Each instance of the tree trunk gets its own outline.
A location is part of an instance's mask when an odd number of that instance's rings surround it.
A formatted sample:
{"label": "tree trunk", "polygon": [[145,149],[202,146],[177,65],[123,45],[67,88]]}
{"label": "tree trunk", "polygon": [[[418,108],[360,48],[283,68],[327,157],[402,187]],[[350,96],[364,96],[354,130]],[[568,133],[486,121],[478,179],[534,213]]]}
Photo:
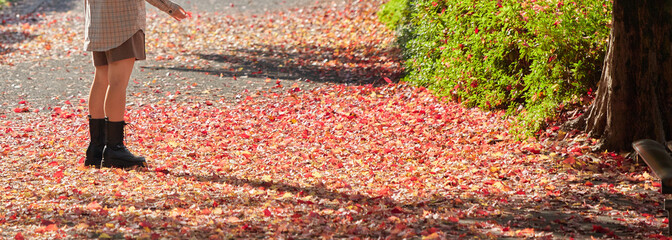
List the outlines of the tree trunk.
{"label": "tree trunk", "polygon": [[672,0],[614,0],[612,26],[609,45],[595,101],[585,116],[586,122],[585,129],[591,137],[600,139],[598,149],[621,150],[630,150],[632,141],[647,138],[662,142],[672,139]]}

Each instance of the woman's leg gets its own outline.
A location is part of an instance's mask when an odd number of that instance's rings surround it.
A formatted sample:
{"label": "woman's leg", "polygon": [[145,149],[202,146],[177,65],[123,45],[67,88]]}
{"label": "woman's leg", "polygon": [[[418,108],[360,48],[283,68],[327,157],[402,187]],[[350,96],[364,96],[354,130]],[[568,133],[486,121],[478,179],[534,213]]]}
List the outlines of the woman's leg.
{"label": "woman's leg", "polygon": [[89,113],[92,119],[103,119],[106,117],[105,112],[105,100],[108,88],[108,66],[106,65],[95,67],[94,81],[91,86],[89,97]]}
{"label": "woman's leg", "polygon": [[123,60],[116,61],[109,64],[108,75],[109,85],[105,102],[105,112],[108,118],[106,126],[107,130],[107,140],[106,147],[103,153],[103,167],[119,167],[124,168],[138,166],[146,166],[146,162],[144,157],[136,156],[129,151],[124,144],[124,128],[125,124],[124,117],[126,101],[126,90],[133,68],[135,58],[131,58]]}
{"label": "woman's leg", "polygon": [[110,122],[119,122],[124,121],[125,108],[126,104],[126,89],[134,66],[135,58],[130,58],[109,63],[108,68],[108,78],[109,84],[104,105],[105,112]]}
{"label": "woman's leg", "polygon": [[93,166],[100,169],[106,140],[105,131],[105,116],[104,105],[106,94],[108,87],[108,67],[104,65],[102,66],[97,66],[95,72],[93,83],[92,83],[89,95],[89,124],[90,142],[86,152],[85,166]]}

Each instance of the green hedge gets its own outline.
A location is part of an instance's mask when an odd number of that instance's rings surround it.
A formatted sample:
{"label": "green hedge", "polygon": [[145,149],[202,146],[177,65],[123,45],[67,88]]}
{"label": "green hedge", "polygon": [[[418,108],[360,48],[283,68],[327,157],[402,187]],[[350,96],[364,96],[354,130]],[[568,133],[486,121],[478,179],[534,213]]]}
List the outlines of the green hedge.
{"label": "green hedge", "polygon": [[517,115],[523,131],[530,133],[542,128],[545,121],[558,113],[559,106],[577,103],[599,80],[605,52],[611,17],[611,2],[602,0],[578,0],[574,1],[542,0],[391,0],[383,6],[379,12],[380,20],[397,31],[400,45],[403,49],[407,73],[405,81],[428,87],[440,95],[448,96],[469,106],[476,106],[486,109],[508,109],[509,113]]}

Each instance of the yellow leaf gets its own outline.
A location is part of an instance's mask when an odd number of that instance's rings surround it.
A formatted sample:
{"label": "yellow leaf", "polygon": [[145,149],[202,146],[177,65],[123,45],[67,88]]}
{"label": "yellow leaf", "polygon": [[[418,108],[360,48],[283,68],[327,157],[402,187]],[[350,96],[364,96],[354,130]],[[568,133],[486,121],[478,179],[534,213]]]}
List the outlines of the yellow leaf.
{"label": "yellow leaf", "polygon": [[103,208],[98,203],[94,201],[94,202],[89,203],[86,208],[89,210],[97,210]]}
{"label": "yellow leaf", "polygon": [[527,228],[523,229],[515,232],[518,233],[515,235],[520,236],[527,236],[534,235],[535,231],[533,228]]}
{"label": "yellow leaf", "polygon": [[97,238],[106,239],[110,239],[113,238],[109,235],[105,233],[103,233]]}
{"label": "yellow leaf", "polygon": [[642,175],[642,177],[646,179],[650,179],[651,177],[651,175],[646,172],[645,171]]}
{"label": "yellow leaf", "polygon": [[90,226],[88,224],[84,223],[80,223],[76,225],[75,228],[81,230],[86,229]]}
{"label": "yellow leaf", "polygon": [[501,182],[498,181],[493,184],[493,186],[501,190],[506,192],[507,191],[511,191],[512,189]]}
{"label": "yellow leaf", "polygon": [[425,236],[422,237],[423,240],[428,240],[441,239],[441,236],[436,232],[433,233],[429,235]]}
{"label": "yellow leaf", "polygon": [[291,193],[287,192],[285,192],[281,198],[284,199],[292,198],[295,196]]}

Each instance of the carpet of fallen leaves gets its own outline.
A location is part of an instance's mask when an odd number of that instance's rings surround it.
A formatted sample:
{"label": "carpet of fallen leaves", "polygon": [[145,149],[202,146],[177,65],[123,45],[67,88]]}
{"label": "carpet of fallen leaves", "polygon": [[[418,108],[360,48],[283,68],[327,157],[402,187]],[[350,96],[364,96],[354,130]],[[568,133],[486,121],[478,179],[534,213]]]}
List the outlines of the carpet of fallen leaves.
{"label": "carpet of fallen leaves", "polygon": [[[517,140],[509,132],[512,122],[501,112],[483,112],[439,99],[426,89],[399,84],[358,85],[326,84],[309,90],[285,85],[278,79],[273,90],[247,94],[235,102],[197,97],[182,101],[168,98],[130,107],[127,144],[133,151],[148,158],[151,165],[147,171],[81,168],[88,139],[85,99],[62,99],[61,106],[35,111],[30,102],[18,101],[0,115],[0,238],[19,239],[70,238],[132,239],[323,238],[413,238],[436,239],[477,238],[662,238],[667,226],[656,179],[648,174],[645,167],[616,153],[590,153],[594,141],[576,132],[565,132],[554,126],[535,139]],[[193,69],[208,74],[235,76],[263,71],[271,77],[310,76],[317,80],[380,83],[400,71],[397,58],[385,55],[392,34],[375,21],[376,1],[350,1],[342,4],[326,5],[264,16],[230,17],[208,12],[181,25],[151,14],[148,50],[169,68]],[[70,54],[83,54],[72,22],[82,21],[75,13],[62,13],[7,20],[0,28],[5,47],[0,59],[4,63],[66,57]],[[246,69],[229,69],[228,63],[249,62]],[[157,37],[161,34],[173,34],[170,38]],[[268,64],[252,70],[260,62]]]}

